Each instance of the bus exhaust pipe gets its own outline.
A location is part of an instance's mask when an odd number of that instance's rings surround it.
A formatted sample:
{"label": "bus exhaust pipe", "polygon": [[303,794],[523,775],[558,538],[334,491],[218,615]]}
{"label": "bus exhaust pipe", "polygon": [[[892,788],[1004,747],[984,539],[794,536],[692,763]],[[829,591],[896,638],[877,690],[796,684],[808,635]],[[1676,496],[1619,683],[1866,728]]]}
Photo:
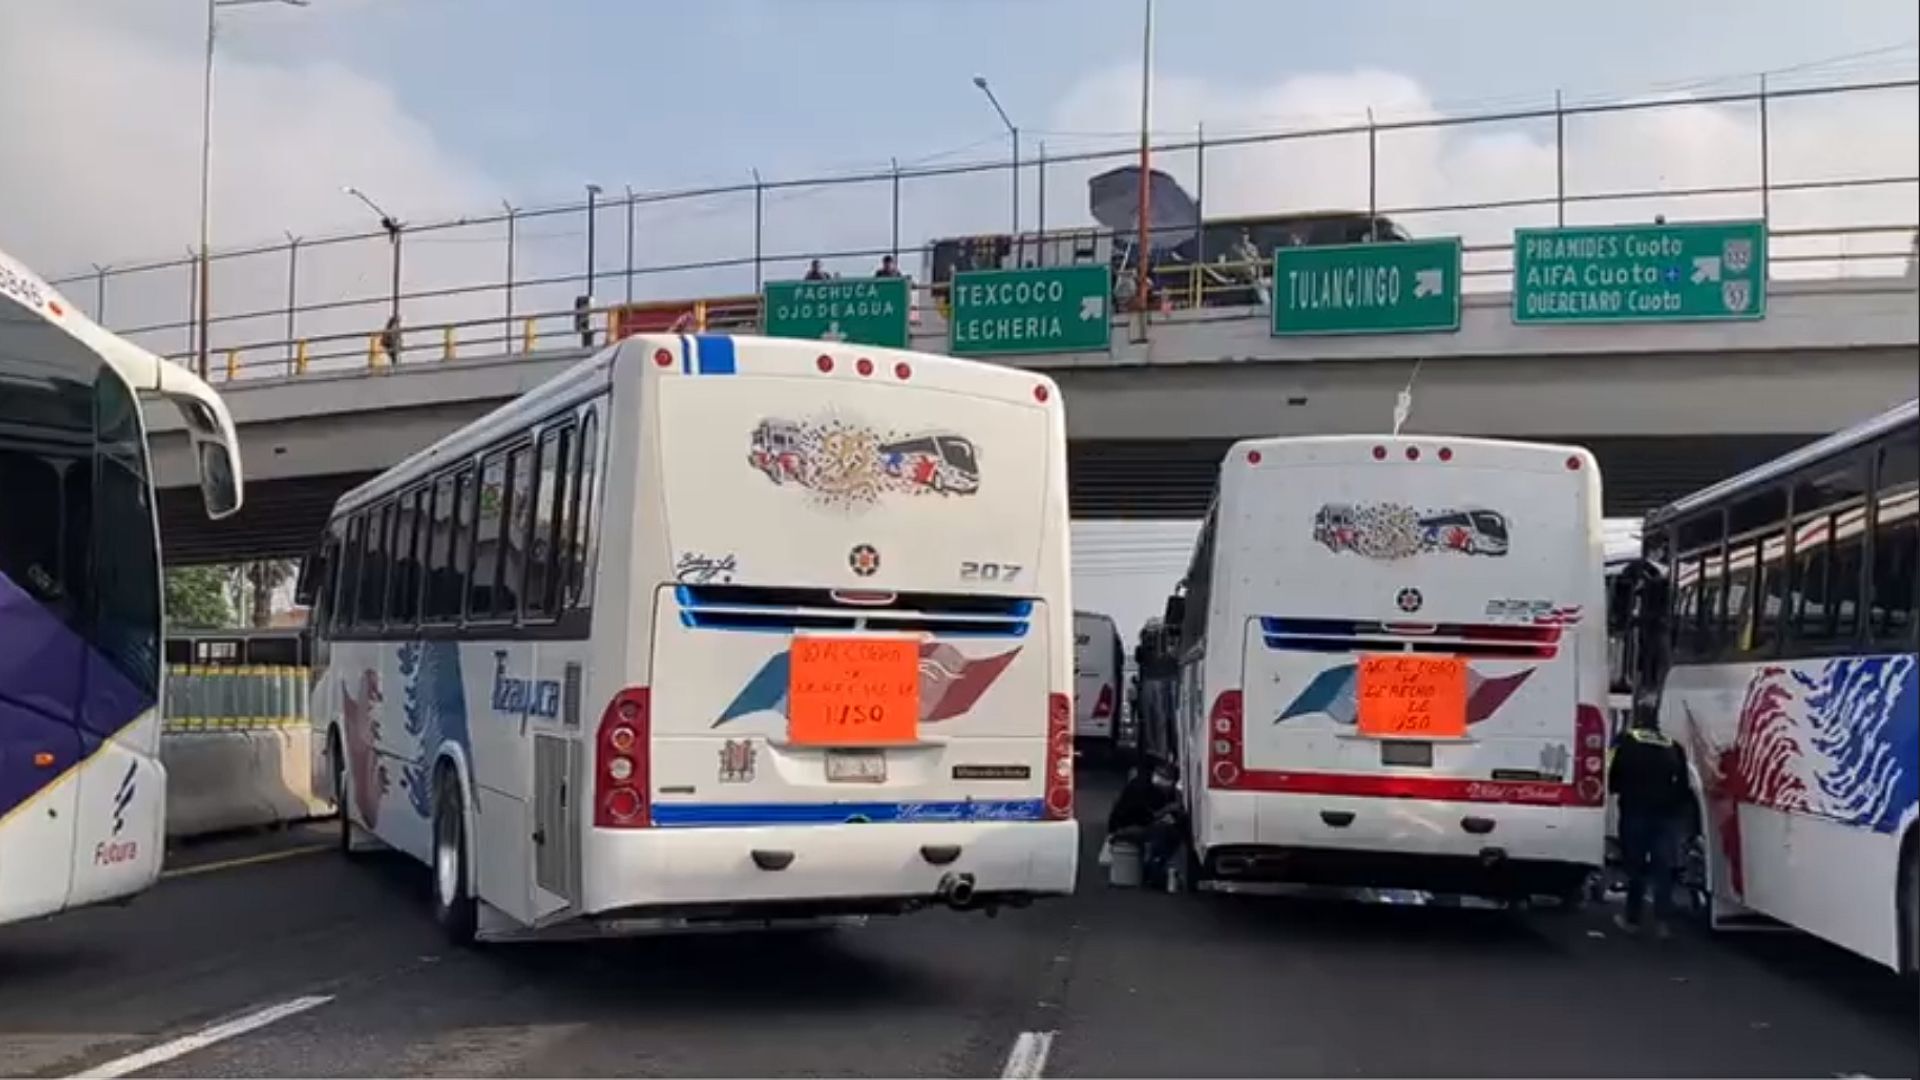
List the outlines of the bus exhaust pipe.
{"label": "bus exhaust pipe", "polygon": [[950,872],[942,875],[936,888],[936,897],[954,910],[965,910],[971,906],[975,892],[974,875],[970,873],[954,873]]}

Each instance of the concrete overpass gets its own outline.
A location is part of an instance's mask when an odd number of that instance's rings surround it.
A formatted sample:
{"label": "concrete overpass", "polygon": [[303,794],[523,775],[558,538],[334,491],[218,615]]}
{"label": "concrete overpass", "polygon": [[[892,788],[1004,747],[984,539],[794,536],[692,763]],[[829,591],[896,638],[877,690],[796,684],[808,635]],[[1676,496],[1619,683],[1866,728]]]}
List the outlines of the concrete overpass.
{"label": "concrete overpass", "polygon": [[[1200,309],[1154,319],[1141,343],[1116,326],[1113,351],[1026,359],[1020,365],[1046,370],[1060,381],[1067,404],[1076,517],[1195,517],[1204,507],[1220,455],[1233,439],[1253,435],[1385,431],[1398,390],[1415,379],[1415,404],[1406,430],[1576,441],[1595,448],[1607,477],[1609,513],[1638,512],[1915,395],[1920,352],[1920,295],[1911,277],[1771,284],[1767,318],[1756,322],[1523,327],[1512,322],[1506,293],[1468,295],[1458,333],[1336,338],[1271,338],[1265,309]],[[545,380],[584,354],[575,349],[233,383],[225,391],[240,428],[249,485],[247,510],[227,523],[211,526],[191,511],[184,438],[168,409],[150,411],[169,559],[186,562],[301,553],[341,490]],[[946,330],[936,317],[920,328],[914,347],[943,352]]]}

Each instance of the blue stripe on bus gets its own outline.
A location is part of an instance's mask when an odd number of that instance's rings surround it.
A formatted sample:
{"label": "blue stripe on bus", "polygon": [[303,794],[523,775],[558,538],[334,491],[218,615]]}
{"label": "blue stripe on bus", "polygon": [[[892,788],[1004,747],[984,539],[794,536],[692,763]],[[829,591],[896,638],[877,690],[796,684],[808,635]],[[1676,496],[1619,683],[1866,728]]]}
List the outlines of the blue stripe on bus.
{"label": "blue stripe on bus", "polygon": [[655,803],[650,816],[655,827],[706,827],[872,823],[1038,821],[1046,817],[1042,799],[990,800],[894,803],[877,802],[705,804]]}
{"label": "blue stripe on bus", "polygon": [[681,350],[681,366],[683,374],[691,374],[693,369],[692,364],[692,353],[690,339],[685,335],[679,335]]}
{"label": "blue stripe on bus", "polygon": [[696,335],[695,340],[697,346],[699,375],[731,375],[735,373],[735,346],[731,337],[724,335]]}

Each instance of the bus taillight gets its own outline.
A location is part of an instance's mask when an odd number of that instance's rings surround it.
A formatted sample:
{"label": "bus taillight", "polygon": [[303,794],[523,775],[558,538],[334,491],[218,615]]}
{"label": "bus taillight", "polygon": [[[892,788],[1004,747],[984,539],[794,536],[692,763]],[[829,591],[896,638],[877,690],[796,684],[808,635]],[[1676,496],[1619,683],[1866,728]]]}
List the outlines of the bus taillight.
{"label": "bus taillight", "polygon": [[1220,693],[1209,712],[1208,733],[1208,770],[1209,786],[1215,788],[1232,788],[1239,780],[1243,772],[1242,737],[1242,694],[1237,689]]}
{"label": "bus taillight", "polygon": [[1093,712],[1094,719],[1104,719],[1112,716],[1114,710],[1113,689],[1112,684],[1102,684]]}
{"label": "bus taillight", "polygon": [[1601,806],[1605,804],[1606,787],[1605,782],[1606,723],[1605,716],[1599,708],[1582,702],[1576,709],[1575,790],[1577,804],[1588,806]]}
{"label": "bus taillight", "polygon": [[650,696],[648,688],[627,688],[617,693],[604,711],[598,728],[594,799],[596,828],[642,828],[650,825]]}
{"label": "bus taillight", "polygon": [[1074,793],[1073,727],[1071,702],[1068,695],[1054,692],[1048,700],[1045,804],[1047,817],[1053,820],[1068,820],[1073,814]]}

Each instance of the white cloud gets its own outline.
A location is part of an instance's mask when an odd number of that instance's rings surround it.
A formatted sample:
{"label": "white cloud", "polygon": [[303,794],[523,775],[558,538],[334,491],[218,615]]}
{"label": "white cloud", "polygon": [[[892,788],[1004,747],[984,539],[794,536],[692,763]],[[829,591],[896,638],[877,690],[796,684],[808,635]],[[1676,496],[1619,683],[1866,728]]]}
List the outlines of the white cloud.
{"label": "white cloud", "polygon": [[[72,272],[94,260],[139,256],[144,260],[184,257],[197,242],[202,60],[198,52],[153,31],[137,33],[113,10],[64,0],[11,0],[0,7],[0,66],[10,86],[0,104],[0,245],[45,274]],[[426,125],[405,113],[385,86],[332,63],[273,68],[222,53],[215,70],[212,234],[216,250],[273,241],[286,231],[317,234],[375,225],[371,214],[342,195],[342,184],[358,183],[401,217],[439,217],[450,208],[483,205],[495,189],[479,167],[445,152]],[[389,262],[384,239],[312,252],[299,268],[301,296],[385,295]],[[183,268],[114,279],[107,294],[108,322],[121,327],[185,320],[191,279]],[[213,278],[215,315],[281,306],[288,286],[283,254],[218,262]],[[409,289],[460,272],[459,257],[424,247],[406,260]],[[216,327],[215,344],[280,334],[285,321],[278,317]],[[312,317],[304,332],[378,326],[384,314],[371,310]],[[148,345],[170,351],[185,347],[184,333],[146,335]],[[83,307],[96,303],[90,283],[65,287]],[[177,5],[183,19],[195,18],[191,6]]]}

